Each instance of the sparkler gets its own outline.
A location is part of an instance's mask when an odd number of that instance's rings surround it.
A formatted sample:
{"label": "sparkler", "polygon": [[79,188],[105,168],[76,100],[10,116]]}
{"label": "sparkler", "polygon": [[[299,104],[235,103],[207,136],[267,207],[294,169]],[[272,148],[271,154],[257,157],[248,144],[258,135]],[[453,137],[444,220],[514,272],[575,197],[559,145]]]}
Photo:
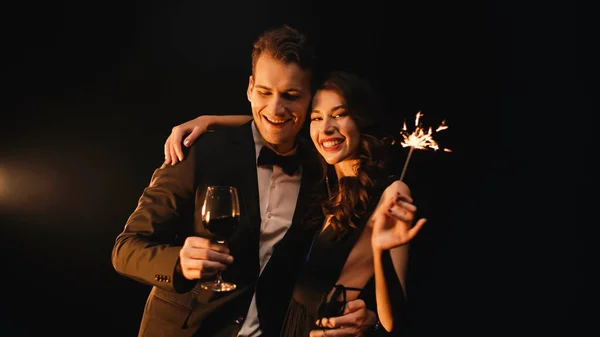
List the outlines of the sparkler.
{"label": "sparkler", "polygon": [[[399,144],[403,147],[410,147],[410,149],[406,160],[399,180],[402,180],[406,172],[410,158],[414,149],[424,150],[428,149],[432,149],[436,151],[440,150],[438,143],[433,138],[434,131],[429,126],[427,133],[421,124],[420,119],[423,115],[420,110],[418,111],[415,120],[415,128],[411,134],[407,131],[406,120],[400,133],[403,138],[402,142]],[[448,128],[444,119],[434,132],[438,132]],[[452,152],[451,150],[444,148],[443,152]]]}

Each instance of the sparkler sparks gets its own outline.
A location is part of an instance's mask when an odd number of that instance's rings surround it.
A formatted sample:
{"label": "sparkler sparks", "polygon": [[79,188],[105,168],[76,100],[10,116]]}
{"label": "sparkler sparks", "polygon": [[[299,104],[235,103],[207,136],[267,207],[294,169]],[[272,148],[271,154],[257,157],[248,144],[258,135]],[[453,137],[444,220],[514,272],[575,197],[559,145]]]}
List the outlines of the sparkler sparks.
{"label": "sparkler sparks", "polygon": [[[433,138],[433,129],[429,126],[427,133],[421,124],[420,120],[423,115],[421,111],[418,111],[415,120],[415,128],[413,132],[409,134],[405,120],[402,130],[400,131],[403,141],[399,144],[403,147],[410,147],[410,149],[406,160],[399,180],[402,180],[405,174],[411,156],[414,149],[424,150],[431,149],[437,151],[440,149],[438,143]],[[448,128],[444,119],[434,132],[438,132]],[[453,152],[449,149],[443,148],[443,152]]]}

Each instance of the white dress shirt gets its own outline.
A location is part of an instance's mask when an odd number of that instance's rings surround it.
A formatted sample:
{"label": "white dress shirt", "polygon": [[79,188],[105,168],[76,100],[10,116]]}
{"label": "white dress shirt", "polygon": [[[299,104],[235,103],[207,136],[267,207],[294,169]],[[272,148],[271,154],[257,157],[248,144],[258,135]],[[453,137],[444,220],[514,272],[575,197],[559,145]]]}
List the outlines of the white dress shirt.
{"label": "white dress shirt", "polygon": [[[257,172],[261,219],[259,252],[260,270],[261,274],[272,254],[274,245],[281,240],[291,225],[300,189],[302,167],[292,176],[286,175],[278,165],[257,167]],[[249,310],[237,337],[255,337],[261,335],[256,306],[255,295],[253,295]],[[266,143],[252,121],[252,129],[256,152],[256,161],[262,148]],[[293,149],[289,154],[293,154],[297,150]]]}

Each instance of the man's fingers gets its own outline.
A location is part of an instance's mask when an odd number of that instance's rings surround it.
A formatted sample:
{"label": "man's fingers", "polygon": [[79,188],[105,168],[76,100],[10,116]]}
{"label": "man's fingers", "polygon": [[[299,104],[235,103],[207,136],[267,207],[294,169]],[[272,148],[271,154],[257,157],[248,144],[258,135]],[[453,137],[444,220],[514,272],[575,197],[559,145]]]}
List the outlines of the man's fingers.
{"label": "man's fingers", "polygon": [[210,240],[200,237],[188,237],[185,242],[180,252],[180,262],[184,276],[188,279],[196,279],[214,275],[219,271],[227,268],[227,264],[233,263],[233,257],[229,255],[229,250],[225,245],[212,242]]}
{"label": "man's fingers", "polygon": [[362,332],[355,329],[356,328],[348,327],[333,329],[328,329],[322,330],[322,329],[310,331],[310,337],[333,337],[331,336],[338,337],[342,336],[345,337],[350,337],[363,336]]}
{"label": "man's fingers", "polygon": [[[226,245],[213,242],[207,239],[200,237],[188,237],[185,242],[180,252],[180,257],[186,262],[188,266],[198,267],[196,264],[192,265],[187,260],[208,261],[227,264],[233,263],[234,258],[229,253],[230,251]],[[182,266],[183,268],[183,261]]]}
{"label": "man's fingers", "polygon": [[356,299],[347,302],[344,309],[344,315],[364,309],[366,310],[366,306],[365,302],[361,299]]}
{"label": "man's fingers", "polygon": [[202,237],[191,236],[185,239],[184,247],[187,246],[195,248],[203,248],[208,249],[227,254],[229,254],[229,248],[224,244],[218,243]]}
{"label": "man's fingers", "polygon": [[198,279],[206,277],[215,275],[219,271],[225,270],[227,268],[226,265],[216,262],[204,260],[198,260],[184,259],[181,260],[183,275],[188,279]]}
{"label": "man's fingers", "polygon": [[230,255],[203,248],[191,248],[181,252],[183,256],[190,259],[214,261],[229,264],[233,263],[233,257]]}
{"label": "man's fingers", "polygon": [[355,325],[360,325],[360,320],[364,312],[360,312],[359,310],[353,311],[345,311],[343,316],[339,316],[326,318],[321,319],[321,323],[326,327],[331,328],[335,328],[344,326]]}
{"label": "man's fingers", "polygon": [[344,312],[342,316],[331,317],[327,317],[323,318],[316,322],[318,327],[320,323],[322,326],[328,328],[336,328],[344,326],[354,326],[358,328],[360,327],[365,317],[366,313],[366,306],[365,302],[361,299],[355,299],[347,302],[344,308]]}
{"label": "man's fingers", "polygon": [[324,328],[329,328],[327,329],[335,328],[335,321],[331,318],[323,317],[325,318],[318,319],[316,323],[317,327]]}
{"label": "man's fingers", "polygon": [[217,271],[226,269],[228,267],[224,264],[216,261],[205,260],[193,259],[181,259],[182,269],[193,270],[200,270],[200,271],[216,273]]}

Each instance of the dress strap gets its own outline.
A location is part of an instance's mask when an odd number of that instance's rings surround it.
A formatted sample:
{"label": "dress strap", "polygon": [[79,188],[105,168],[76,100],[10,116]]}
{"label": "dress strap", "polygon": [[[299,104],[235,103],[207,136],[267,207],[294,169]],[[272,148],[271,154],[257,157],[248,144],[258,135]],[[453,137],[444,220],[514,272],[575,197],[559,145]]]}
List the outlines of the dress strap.
{"label": "dress strap", "polygon": [[346,291],[350,290],[351,291],[361,291],[364,289],[360,288],[350,287],[346,287],[340,284],[335,285],[336,289],[337,288],[339,287],[345,289]]}
{"label": "dress strap", "polygon": [[[347,287],[341,284],[336,284],[334,287],[335,289],[329,301],[327,301],[327,293],[323,298],[319,306],[318,311],[318,318],[333,317],[342,316],[347,302],[346,295],[346,291],[361,291],[361,288]],[[320,325],[319,328],[323,328]]]}

